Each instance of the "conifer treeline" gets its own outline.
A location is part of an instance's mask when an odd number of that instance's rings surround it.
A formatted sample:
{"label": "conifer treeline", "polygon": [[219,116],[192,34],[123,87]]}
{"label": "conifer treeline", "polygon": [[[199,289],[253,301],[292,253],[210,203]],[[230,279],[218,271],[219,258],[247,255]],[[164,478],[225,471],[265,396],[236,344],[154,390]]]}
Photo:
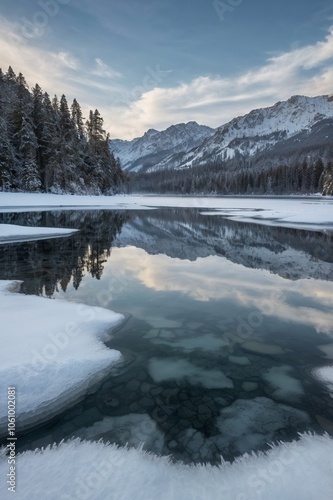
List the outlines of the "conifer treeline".
{"label": "conifer treeline", "polygon": [[179,170],[163,170],[146,173],[136,173],[130,175],[131,187],[134,192],[160,193],[165,194],[169,193],[190,194],[221,194],[225,195],[240,194],[307,194],[320,192],[326,195],[333,195],[333,163],[328,160],[325,164],[320,157],[315,161],[309,163],[305,160],[290,165],[284,164],[262,168],[241,167],[236,163],[232,169],[220,162],[214,162]]}
{"label": "conifer treeline", "polygon": [[79,103],[74,99],[70,108],[64,95],[58,100],[57,95],[52,99],[37,83],[31,92],[21,72],[17,77],[11,66],[5,75],[0,68],[0,190],[6,191],[19,190],[32,192],[39,191],[58,193],[95,194],[111,194],[120,189],[125,177],[119,162],[109,149],[109,137],[103,129],[103,119],[97,109],[91,112],[85,124]]}

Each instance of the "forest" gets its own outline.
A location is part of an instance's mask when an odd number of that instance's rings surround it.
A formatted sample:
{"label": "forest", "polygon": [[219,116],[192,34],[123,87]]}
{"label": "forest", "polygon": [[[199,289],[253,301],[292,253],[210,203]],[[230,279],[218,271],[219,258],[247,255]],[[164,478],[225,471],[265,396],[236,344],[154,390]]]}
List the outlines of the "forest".
{"label": "forest", "polygon": [[64,94],[60,99],[55,95],[52,99],[37,83],[30,91],[22,73],[16,75],[10,66],[5,74],[0,68],[0,189],[4,191],[14,191],[86,194],[113,194],[121,190],[126,178],[121,168],[119,160],[114,157],[109,147],[109,136],[103,128],[103,119],[98,110],[90,111],[88,119],[84,119],[80,105],[75,98],[70,107]]}
{"label": "forest", "polygon": [[130,183],[132,191],[137,192],[158,193],[167,194],[171,193],[188,194],[215,194],[230,195],[234,194],[249,195],[253,194],[264,195],[299,194],[309,194],[320,193],[327,195],[333,195],[333,162],[329,161],[325,163],[319,156],[315,161],[309,162],[305,159],[301,162],[296,162],[292,164],[282,164],[275,166],[269,166],[265,168],[253,168],[236,164],[232,168],[228,165],[218,161],[208,163],[204,165],[176,170],[162,170],[153,172],[130,174]]}

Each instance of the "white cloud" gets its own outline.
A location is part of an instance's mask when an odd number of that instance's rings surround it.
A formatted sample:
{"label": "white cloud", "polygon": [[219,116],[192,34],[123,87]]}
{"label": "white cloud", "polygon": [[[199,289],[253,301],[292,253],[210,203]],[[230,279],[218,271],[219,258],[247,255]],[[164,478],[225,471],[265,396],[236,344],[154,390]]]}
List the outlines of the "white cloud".
{"label": "white cloud", "polygon": [[70,54],[67,52],[60,52],[56,54],[54,54],[54,59],[59,61],[60,62],[66,67],[70,69],[77,70],[79,69],[79,61]]}
{"label": "white cloud", "polygon": [[68,52],[62,51],[56,52],[46,51],[45,49],[34,47],[24,36],[20,35],[20,25],[16,23],[10,23],[5,19],[0,16],[0,42],[1,48],[0,65],[5,72],[10,64],[16,73],[22,72],[31,86],[38,82],[41,87],[50,94],[57,93],[69,93],[75,95],[75,87],[72,85],[68,76],[79,70],[80,65],[78,60]]}
{"label": "white cloud", "polygon": [[95,58],[96,68],[91,73],[95,75],[104,78],[118,78],[122,77],[122,74],[111,68],[106,64],[99,58]]}
{"label": "white cloud", "polygon": [[182,83],[178,87],[170,88],[157,87],[149,91],[143,93],[141,97],[134,102],[126,103],[127,107],[119,107],[112,111],[114,125],[112,131],[113,135],[126,136],[138,136],[150,127],[162,129],[173,123],[195,120],[201,123],[213,126],[218,126],[239,115],[245,114],[255,108],[272,105],[279,100],[286,99],[295,94],[316,95],[332,93],[333,83],[333,27],[325,39],[312,45],[294,49],[288,52],[269,58],[263,66],[231,78],[201,76],[188,83]]}
{"label": "white cloud", "polygon": [[[239,265],[217,256],[211,256],[204,258],[199,258],[193,262],[186,260],[172,259],[164,255],[149,255],[144,250],[129,246],[125,248],[114,248],[111,259],[105,267],[105,274],[111,279],[115,269],[122,269],[133,276],[149,289],[159,291],[179,292],[199,302],[218,301],[223,301],[227,304],[232,303],[246,312],[263,313],[262,322],[267,321],[267,311],[271,311],[269,316],[274,317],[286,322],[310,325],[318,331],[333,337],[333,313],[330,308],[333,284],[329,282],[310,280],[300,280],[292,283],[266,271],[262,274],[259,284],[257,280],[257,270],[243,267],[241,274],[238,269]],[[290,296],[296,298],[301,297],[302,306],[289,299]],[[323,309],[305,305],[309,302],[320,304]],[[278,289],[280,296],[276,298]]]}

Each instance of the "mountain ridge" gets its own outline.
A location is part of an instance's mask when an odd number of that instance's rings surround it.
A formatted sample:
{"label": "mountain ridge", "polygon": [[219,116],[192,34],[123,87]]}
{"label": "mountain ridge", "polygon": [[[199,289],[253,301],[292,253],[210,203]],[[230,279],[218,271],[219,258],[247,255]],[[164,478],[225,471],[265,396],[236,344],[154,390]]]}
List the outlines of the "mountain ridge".
{"label": "mountain ridge", "polygon": [[[333,95],[327,95],[311,97],[295,95],[284,101],[280,101],[269,107],[255,109],[246,114],[236,117],[214,130],[209,127],[198,125],[195,121],[184,124],[171,125],[166,131],[159,132],[154,129],[149,129],[143,136],[132,141],[122,141],[117,139],[110,142],[110,146],[116,156],[119,156],[125,170],[136,172],[150,172],[167,169],[182,169],[194,166],[201,166],[211,162],[227,162],[241,156],[246,160],[254,159],[260,156],[273,153],[277,155],[289,148],[294,151],[304,146],[309,142],[315,147],[325,143],[324,131],[320,136],[318,124],[322,124],[322,129],[330,124],[326,120],[333,120]],[[161,137],[178,133],[181,140],[173,148],[165,142],[157,140]],[[195,140],[186,141],[184,131],[186,127],[188,132],[194,126],[199,127],[202,135],[196,130]],[[333,138],[333,130],[330,129],[326,139]],[[312,140],[309,136],[313,133]],[[199,144],[194,143],[199,140]]]}
{"label": "mountain ridge", "polygon": [[296,95],[285,101],[280,101],[269,107],[256,109],[245,115],[237,117],[225,124],[218,127],[214,135],[193,151],[187,153],[184,157],[181,166],[182,168],[195,165],[201,165],[207,161],[217,160],[224,161],[233,159],[239,153],[246,157],[252,157],[275,146],[278,142],[287,140],[305,130],[310,131],[315,124],[325,119],[333,118],[333,95],[328,95],[312,97]]}
{"label": "mountain ridge", "polygon": [[216,130],[204,125],[200,125],[193,121],[172,125],[165,130],[159,131],[151,128],[142,136],[129,141],[118,139],[114,139],[110,141],[110,147],[114,154],[119,157],[124,170],[133,172],[149,170],[150,168],[154,168],[156,164],[164,162],[169,158],[180,153],[183,153],[201,144],[204,139],[213,134]]}

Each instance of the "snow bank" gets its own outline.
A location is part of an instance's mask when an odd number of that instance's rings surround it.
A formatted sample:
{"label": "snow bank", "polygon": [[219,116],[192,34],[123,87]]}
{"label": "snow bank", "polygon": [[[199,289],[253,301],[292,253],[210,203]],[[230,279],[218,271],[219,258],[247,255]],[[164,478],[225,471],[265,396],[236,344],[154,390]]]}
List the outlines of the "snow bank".
{"label": "snow bank", "polygon": [[11,242],[16,242],[26,240],[33,240],[59,237],[68,236],[74,233],[79,230],[73,229],[52,228],[42,227],[26,227],[17,225],[5,224],[0,224],[0,244]]}
{"label": "snow bank", "polygon": [[[105,309],[39,297],[14,293],[19,286],[18,282],[0,281],[0,401],[7,401],[7,387],[15,385],[17,394],[17,429],[28,428],[48,419],[78,400],[91,389],[92,385],[100,380],[121,357],[119,352],[107,348],[103,342],[108,336],[111,327],[119,323],[124,316]],[[6,431],[7,416],[6,405],[0,404],[0,434],[4,435]]]}
{"label": "snow bank", "polygon": [[[327,436],[315,436],[303,435],[298,442],[280,444],[264,454],[245,455],[232,463],[222,462],[221,467],[205,466],[189,466],[181,464],[173,464],[166,458],[162,458],[134,449],[118,448],[114,445],[105,445],[101,443],[73,441],[41,451],[30,451],[17,456],[17,482],[16,499],[21,500],[37,500],[41,499],[60,500],[103,500],[107,499],[130,500],[214,500],[218,499],[229,500],[332,500],[333,482],[333,440]],[[0,483],[1,497],[5,500],[11,498],[12,493],[7,491],[6,478],[8,464],[4,458],[0,463]]]}
{"label": "snow bank", "polygon": [[139,196],[130,195],[102,196],[59,195],[35,193],[0,193],[0,212],[4,212],[58,209],[87,208],[124,209],[143,209],[161,207],[189,207],[202,209],[202,215],[217,215],[234,218],[236,220],[287,227],[303,228],[308,230],[333,229],[333,198],[316,198],[302,197],[298,198],[274,197],[249,197],[235,198],[223,197]]}

